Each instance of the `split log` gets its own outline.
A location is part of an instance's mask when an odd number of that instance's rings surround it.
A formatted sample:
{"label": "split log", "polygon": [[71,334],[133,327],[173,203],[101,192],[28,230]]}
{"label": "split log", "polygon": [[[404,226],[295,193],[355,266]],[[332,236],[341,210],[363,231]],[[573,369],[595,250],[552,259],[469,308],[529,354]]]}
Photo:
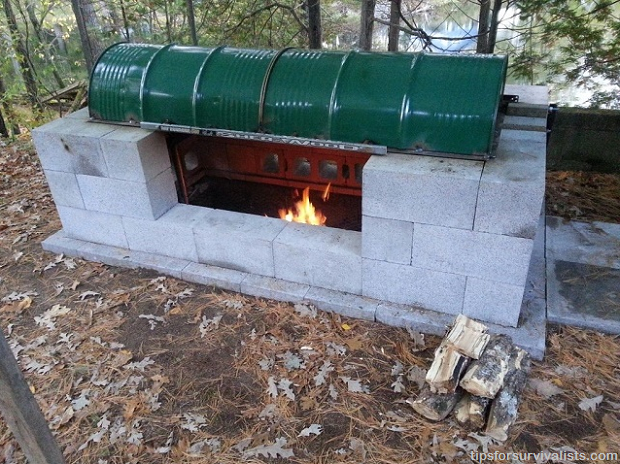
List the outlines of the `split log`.
{"label": "split log", "polygon": [[510,428],[516,420],[522,392],[526,384],[530,366],[530,357],[525,351],[515,346],[509,362],[509,371],[505,378],[505,384],[491,405],[485,434],[499,441],[506,441],[508,437],[508,433]]}
{"label": "split log", "polygon": [[443,394],[435,393],[431,392],[430,388],[425,387],[414,401],[410,399],[406,400],[416,412],[430,420],[434,421],[438,421],[442,420],[449,415],[463,394],[462,390],[458,389],[454,392]]}
{"label": "split log", "polygon": [[428,371],[425,379],[433,393],[445,394],[454,392],[459,384],[459,381],[463,373],[469,364],[470,359],[460,353],[450,344],[444,340],[436,350],[434,359]]}
{"label": "split log", "polygon": [[458,315],[454,325],[447,335],[445,340],[450,343],[462,354],[474,359],[478,359],[488,343],[490,336],[487,332],[488,327],[481,323],[473,320],[464,315]]}
{"label": "split log", "polygon": [[511,338],[504,335],[498,335],[492,337],[478,360],[474,361],[469,368],[460,382],[460,386],[471,394],[493,399],[504,384],[504,379],[509,369],[509,362],[513,346]]}
{"label": "split log", "polygon": [[464,428],[468,430],[479,430],[484,427],[489,404],[491,403],[491,399],[465,393],[463,397],[459,401],[455,407],[454,412],[455,421]]}

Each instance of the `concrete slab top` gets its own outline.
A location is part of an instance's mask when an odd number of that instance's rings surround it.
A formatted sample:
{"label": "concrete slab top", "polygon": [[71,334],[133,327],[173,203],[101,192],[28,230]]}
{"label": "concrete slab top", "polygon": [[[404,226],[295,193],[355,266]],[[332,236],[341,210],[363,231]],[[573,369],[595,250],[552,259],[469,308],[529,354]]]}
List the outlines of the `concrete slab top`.
{"label": "concrete slab top", "polygon": [[560,217],[547,217],[547,248],[556,260],[567,261],[616,269],[620,269],[620,224],[596,222],[591,223],[573,222],[564,222]]}
{"label": "concrete slab top", "polygon": [[464,160],[435,157],[431,157],[423,155],[409,155],[392,153],[388,152],[388,154],[383,156],[372,156],[364,167],[364,172],[380,171],[398,174],[413,174],[431,177],[455,178],[478,181],[484,164],[484,161]]}

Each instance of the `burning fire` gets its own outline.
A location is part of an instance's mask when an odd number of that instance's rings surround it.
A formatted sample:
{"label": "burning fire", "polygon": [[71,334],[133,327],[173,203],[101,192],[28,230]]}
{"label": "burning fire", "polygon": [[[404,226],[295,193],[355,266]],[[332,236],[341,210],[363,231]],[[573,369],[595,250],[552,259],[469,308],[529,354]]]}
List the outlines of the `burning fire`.
{"label": "burning fire", "polygon": [[[325,225],[327,218],[319,211],[318,211],[310,201],[309,196],[309,187],[306,187],[303,191],[301,200],[296,202],[293,209],[279,209],[279,215],[281,219],[291,222],[296,222],[322,226]],[[323,201],[327,201],[329,198],[329,192],[331,184],[328,184],[322,196]]]}

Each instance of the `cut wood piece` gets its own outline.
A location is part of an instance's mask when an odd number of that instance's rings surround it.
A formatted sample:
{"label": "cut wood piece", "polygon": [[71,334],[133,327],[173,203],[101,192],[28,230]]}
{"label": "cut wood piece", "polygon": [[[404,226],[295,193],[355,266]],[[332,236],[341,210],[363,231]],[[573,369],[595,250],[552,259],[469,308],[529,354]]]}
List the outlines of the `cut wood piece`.
{"label": "cut wood piece", "polygon": [[513,347],[512,341],[510,337],[503,335],[497,335],[492,337],[478,360],[474,361],[469,368],[460,382],[460,386],[471,394],[488,398],[494,398],[503,385],[505,376],[509,368],[509,361]]}
{"label": "cut wood piece", "polygon": [[510,368],[505,378],[505,384],[491,404],[487,425],[485,430],[485,434],[499,441],[507,441],[509,430],[516,420],[518,408],[521,398],[521,394],[526,384],[530,366],[530,357],[525,351],[515,346],[509,362]]}
{"label": "cut wood piece", "polygon": [[447,335],[445,340],[450,343],[462,354],[474,359],[478,359],[488,343],[490,335],[486,333],[488,329],[486,325],[471,319],[464,315],[459,315],[456,319],[454,325]]}
{"label": "cut wood piece", "polygon": [[479,430],[485,425],[486,419],[486,415],[491,399],[472,395],[469,393],[465,393],[454,408],[454,416],[457,422],[464,428],[470,430]]}
{"label": "cut wood piece", "polygon": [[431,392],[430,388],[425,387],[420,393],[416,400],[406,400],[413,408],[417,412],[428,419],[435,421],[439,421],[448,416],[462,396],[463,392],[460,388],[453,392],[446,394],[440,394]]}
{"label": "cut wood piece", "polygon": [[451,393],[455,391],[461,377],[469,363],[470,359],[460,353],[450,344],[444,340],[436,350],[434,359],[426,375],[426,380],[432,392],[442,394]]}

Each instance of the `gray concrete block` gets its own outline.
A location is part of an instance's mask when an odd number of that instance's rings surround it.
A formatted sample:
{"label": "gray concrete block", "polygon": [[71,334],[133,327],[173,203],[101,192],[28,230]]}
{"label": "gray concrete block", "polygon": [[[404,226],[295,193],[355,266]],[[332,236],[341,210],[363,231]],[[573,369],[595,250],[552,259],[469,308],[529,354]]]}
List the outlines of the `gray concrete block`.
{"label": "gray concrete block", "polygon": [[546,234],[545,225],[545,209],[543,204],[541,211],[541,215],[539,221],[538,230],[534,240],[531,260],[526,281],[524,297],[524,304],[528,299],[540,298],[546,301],[546,279],[545,238]]}
{"label": "gray concrete block", "polygon": [[162,133],[147,131],[139,128],[127,127],[120,127],[101,138],[101,148],[108,167],[109,177],[117,179],[146,183],[165,171],[171,168],[171,164],[165,137]]}
{"label": "gray concrete block", "polygon": [[546,343],[546,301],[541,298],[535,298],[523,303],[518,327],[510,327],[494,324],[487,324],[490,333],[497,334],[502,334],[510,336],[515,344],[528,352],[535,360],[542,360],[544,356]]}
{"label": "gray concrete block", "polygon": [[77,180],[76,175],[68,172],[46,170],[45,175],[55,204],[61,206],[66,206],[76,208],[84,209],[84,204]]}
{"label": "gray concrete block", "polygon": [[466,276],[471,276],[519,286],[524,286],[528,270],[534,240],[423,224],[415,224],[412,263],[416,267]]}
{"label": "gray concrete block", "polygon": [[297,283],[274,278],[250,274],[245,277],[241,283],[241,293],[258,297],[273,299],[280,301],[293,302],[301,302],[308,291],[309,285]]}
{"label": "gray concrete block", "polygon": [[544,105],[548,105],[549,101],[549,91],[546,85],[537,86],[516,84],[506,84],[504,88],[504,94],[518,95],[520,103]]}
{"label": "gray concrete block", "polygon": [[381,261],[363,259],[362,266],[362,295],[381,300],[397,303],[417,306],[427,309],[455,315],[462,312],[466,278],[464,276]]}
{"label": "gray concrete block", "polygon": [[108,175],[108,171],[99,142],[101,137],[115,130],[115,126],[104,124],[97,124],[85,122],[77,119],[65,118],[39,127],[32,132],[32,137],[43,168],[47,170],[60,171],[86,175],[104,177]]}
{"label": "gray concrete block", "polygon": [[475,216],[474,230],[483,232],[527,238],[534,238],[540,214],[540,205],[544,198],[545,182],[545,156],[546,150],[545,135],[532,132],[503,130],[501,135],[496,158],[486,162],[482,173]]}
{"label": "gray concrete block", "polygon": [[144,183],[82,175],[77,176],[78,182],[85,206],[89,210],[138,218],[151,219],[156,219],[172,207],[178,203],[174,182],[174,177],[171,170],[167,170],[148,182]]}
{"label": "gray concrete block", "polygon": [[511,285],[494,281],[480,279],[472,277],[468,277],[463,308],[463,313],[469,317],[486,322],[496,323],[500,325],[516,327],[518,323],[524,294],[524,286]]}
{"label": "gray concrete block", "polygon": [[191,228],[199,228],[207,222],[207,216],[214,214],[215,209],[190,205],[181,203],[177,203],[159,218],[158,221],[177,225],[181,224]]}
{"label": "gray concrete block", "polygon": [[453,323],[455,316],[453,315],[426,310],[418,307],[414,307],[384,302],[379,302],[376,312],[376,321],[392,326],[401,327],[408,327],[421,333],[431,334],[440,336],[444,336],[449,326]]}
{"label": "gray concrete block", "polygon": [[363,215],[362,220],[362,257],[367,258],[403,264],[411,264],[411,259],[414,223],[409,222],[383,218],[379,218]]}
{"label": "gray concrete block", "polygon": [[620,224],[597,222],[588,223],[578,222],[565,222],[562,218],[550,216],[547,219],[547,248],[553,255],[554,259],[611,268],[620,269]]}
{"label": "gray concrete block", "polygon": [[79,110],[65,115],[62,118],[75,119],[82,121],[88,121],[90,118],[89,113],[89,109],[87,108],[83,108]]}
{"label": "gray concrete block", "polygon": [[287,223],[278,219],[271,218],[226,211],[204,209],[205,214],[202,220],[194,226],[194,237],[196,244],[199,261],[206,264],[233,269],[238,271],[274,277],[273,241],[279,233],[283,230]]}
{"label": "gray concrete block", "polygon": [[82,240],[73,239],[68,237],[63,229],[46,238],[41,244],[44,250],[56,254],[63,254],[69,256],[79,256],[79,249],[84,243]]}
{"label": "gray concrete block", "polygon": [[192,229],[189,225],[182,222],[174,223],[166,221],[156,220],[155,221],[123,217],[123,224],[128,244],[130,250],[154,253],[166,256],[197,262],[198,258]]}
{"label": "gray concrete block", "polygon": [[546,117],[533,117],[510,115],[506,115],[502,123],[502,130],[513,130],[534,131],[546,133]]}
{"label": "gray concrete block", "polygon": [[117,247],[110,246],[86,242],[79,250],[79,256],[87,260],[99,262],[109,265],[133,269],[138,268],[150,269],[176,278],[182,278],[182,271],[189,263],[188,261],[164,256],[156,254],[139,252]]}
{"label": "gray concrete block", "polygon": [[214,266],[191,262],[183,269],[182,276],[183,280],[232,291],[241,292],[241,283],[247,275],[246,273]]}
{"label": "gray concrete block", "polygon": [[417,223],[434,224],[472,230],[480,177],[484,163],[480,161],[445,159],[425,156],[403,155],[389,153],[385,156],[372,156],[363,168],[363,186],[362,211],[364,215],[394,219]]}
{"label": "gray concrete block", "polygon": [[374,321],[376,309],[379,303],[376,299],[366,298],[357,295],[315,287],[310,287],[304,298],[307,302],[322,310],[342,315],[342,316],[367,320]]}
{"label": "gray concrete block", "polygon": [[107,245],[121,247],[127,249],[128,247],[122,222],[121,216],[98,212],[85,210],[62,206],[56,206],[66,235],[71,238]]}
{"label": "gray concrete block", "polygon": [[358,294],[361,292],[361,233],[352,231],[294,223],[286,223],[286,227],[278,236],[274,242],[275,277],[287,280],[324,288]]}
{"label": "gray concrete block", "polygon": [[520,103],[509,103],[507,110],[507,115],[528,117],[537,118],[546,118],[548,113],[549,107],[547,104],[536,104],[524,103],[518,102]]}

